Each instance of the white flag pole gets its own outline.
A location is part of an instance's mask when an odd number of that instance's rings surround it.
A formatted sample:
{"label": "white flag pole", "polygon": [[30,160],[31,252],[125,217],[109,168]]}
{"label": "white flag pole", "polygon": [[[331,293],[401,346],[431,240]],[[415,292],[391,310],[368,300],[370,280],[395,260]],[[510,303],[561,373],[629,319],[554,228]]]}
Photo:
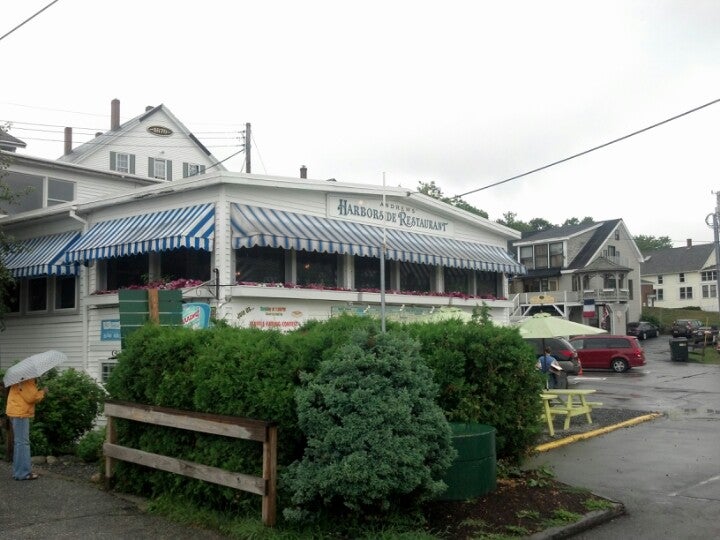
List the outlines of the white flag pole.
{"label": "white flag pole", "polygon": [[383,172],[383,186],[382,199],[383,209],[382,244],[380,252],[380,278],[381,328],[383,334],[386,330],[385,292],[386,288],[385,277],[386,242],[386,211],[387,213],[385,186],[385,172]]}

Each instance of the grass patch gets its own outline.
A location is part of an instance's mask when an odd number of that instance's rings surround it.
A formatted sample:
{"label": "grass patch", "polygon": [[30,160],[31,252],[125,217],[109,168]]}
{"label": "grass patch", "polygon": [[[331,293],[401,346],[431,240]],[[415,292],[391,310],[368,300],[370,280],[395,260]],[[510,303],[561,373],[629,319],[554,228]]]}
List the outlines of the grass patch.
{"label": "grass patch", "polygon": [[702,348],[698,348],[688,353],[688,361],[705,364],[720,364],[720,354],[713,346],[709,346]]}
{"label": "grass patch", "polygon": [[553,527],[563,525],[569,523],[573,523],[580,520],[582,517],[580,514],[568,511],[564,509],[558,509],[553,512],[552,518],[544,522],[544,527]]}
{"label": "grass patch", "polygon": [[585,507],[590,511],[600,510],[604,510],[609,509],[614,507],[614,503],[610,501],[602,499],[597,499],[591,498],[584,501]]}

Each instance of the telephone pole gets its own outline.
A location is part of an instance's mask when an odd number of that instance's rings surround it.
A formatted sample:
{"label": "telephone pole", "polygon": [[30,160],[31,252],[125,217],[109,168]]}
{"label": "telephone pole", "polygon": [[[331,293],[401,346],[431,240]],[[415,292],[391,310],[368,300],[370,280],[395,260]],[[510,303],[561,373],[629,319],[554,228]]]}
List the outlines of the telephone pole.
{"label": "telephone pole", "polygon": [[245,173],[251,173],[251,123],[246,123],[244,142],[245,142],[244,148],[245,158]]}
{"label": "telephone pole", "polygon": [[720,192],[715,192],[716,196],[716,208],[714,214],[709,214],[706,218],[706,224],[712,227],[714,232],[715,271],[716,273],[716,295],[718,302],[718,312],[720,315]]}

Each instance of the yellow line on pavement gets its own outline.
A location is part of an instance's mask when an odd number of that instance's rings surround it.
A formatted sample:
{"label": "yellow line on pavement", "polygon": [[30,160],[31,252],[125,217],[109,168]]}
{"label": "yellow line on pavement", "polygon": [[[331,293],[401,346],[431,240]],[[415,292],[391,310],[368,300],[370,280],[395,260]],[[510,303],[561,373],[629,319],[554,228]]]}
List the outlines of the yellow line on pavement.
{"label": "yellow line on pavement", "polygon": [[663,414],[655,412],[618,423],[595,430],[574,435],[555,441],[542,444],[536,447],[534,451],[542,452],[554,449],[568,444],[600,435],[622,428],[631,426],[654,419]]}

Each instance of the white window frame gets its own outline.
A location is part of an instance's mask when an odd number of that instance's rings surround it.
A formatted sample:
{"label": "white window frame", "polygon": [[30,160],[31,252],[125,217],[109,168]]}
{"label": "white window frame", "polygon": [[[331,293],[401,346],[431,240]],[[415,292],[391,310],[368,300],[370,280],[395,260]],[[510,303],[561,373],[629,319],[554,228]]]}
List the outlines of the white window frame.
{"label": "white window frame", "polygon": [[685,281],[685,274],[683,273],[679,273],[679,281],[680,283],[684,283]]}
{"label": "white window frame", "polygon": [[195,163],[188,163],[187,169],[188,177],[196,176],[196,175],[200,174],[200,165]]}
{"label": "white window frame", "polygon": [[717,272],[716,270],[712,270],[710,271],[705,271],[701,272],[701,281],[717,281]]}
{"label": "white window frame", "polygon": [[705,298],[717,298],[717,285],[715,284],[711,284],[709,285],[702,285],[702,297]]}
{"label": "white window frame", "polygon": [[657,283],[659,284],[663,284],[663,275],[658,275],[658,276],[657,280],[658,279]]}
{"label": "white window frame", "polygon": [[166,180],[167,178],[167,170],[166,159],[160,158],[154,158],[153,165],[154,170],[153,171],[153,177],[157,179],[161,179]]}
{"label": "white window frame", "polygon": [[[130,173],[130,153],[117,153],[115,157],[115,166],[116,164],[115,171],[125,173]],[[121,165],[121,161],[125,160],[125,163]]]}
{"label": "white window frame", "polygon": [[694,289],[690,286],[688,287],[680,287],[680,299],[683,300],[689,300],[693,299],[693,293],[692,289]]}

